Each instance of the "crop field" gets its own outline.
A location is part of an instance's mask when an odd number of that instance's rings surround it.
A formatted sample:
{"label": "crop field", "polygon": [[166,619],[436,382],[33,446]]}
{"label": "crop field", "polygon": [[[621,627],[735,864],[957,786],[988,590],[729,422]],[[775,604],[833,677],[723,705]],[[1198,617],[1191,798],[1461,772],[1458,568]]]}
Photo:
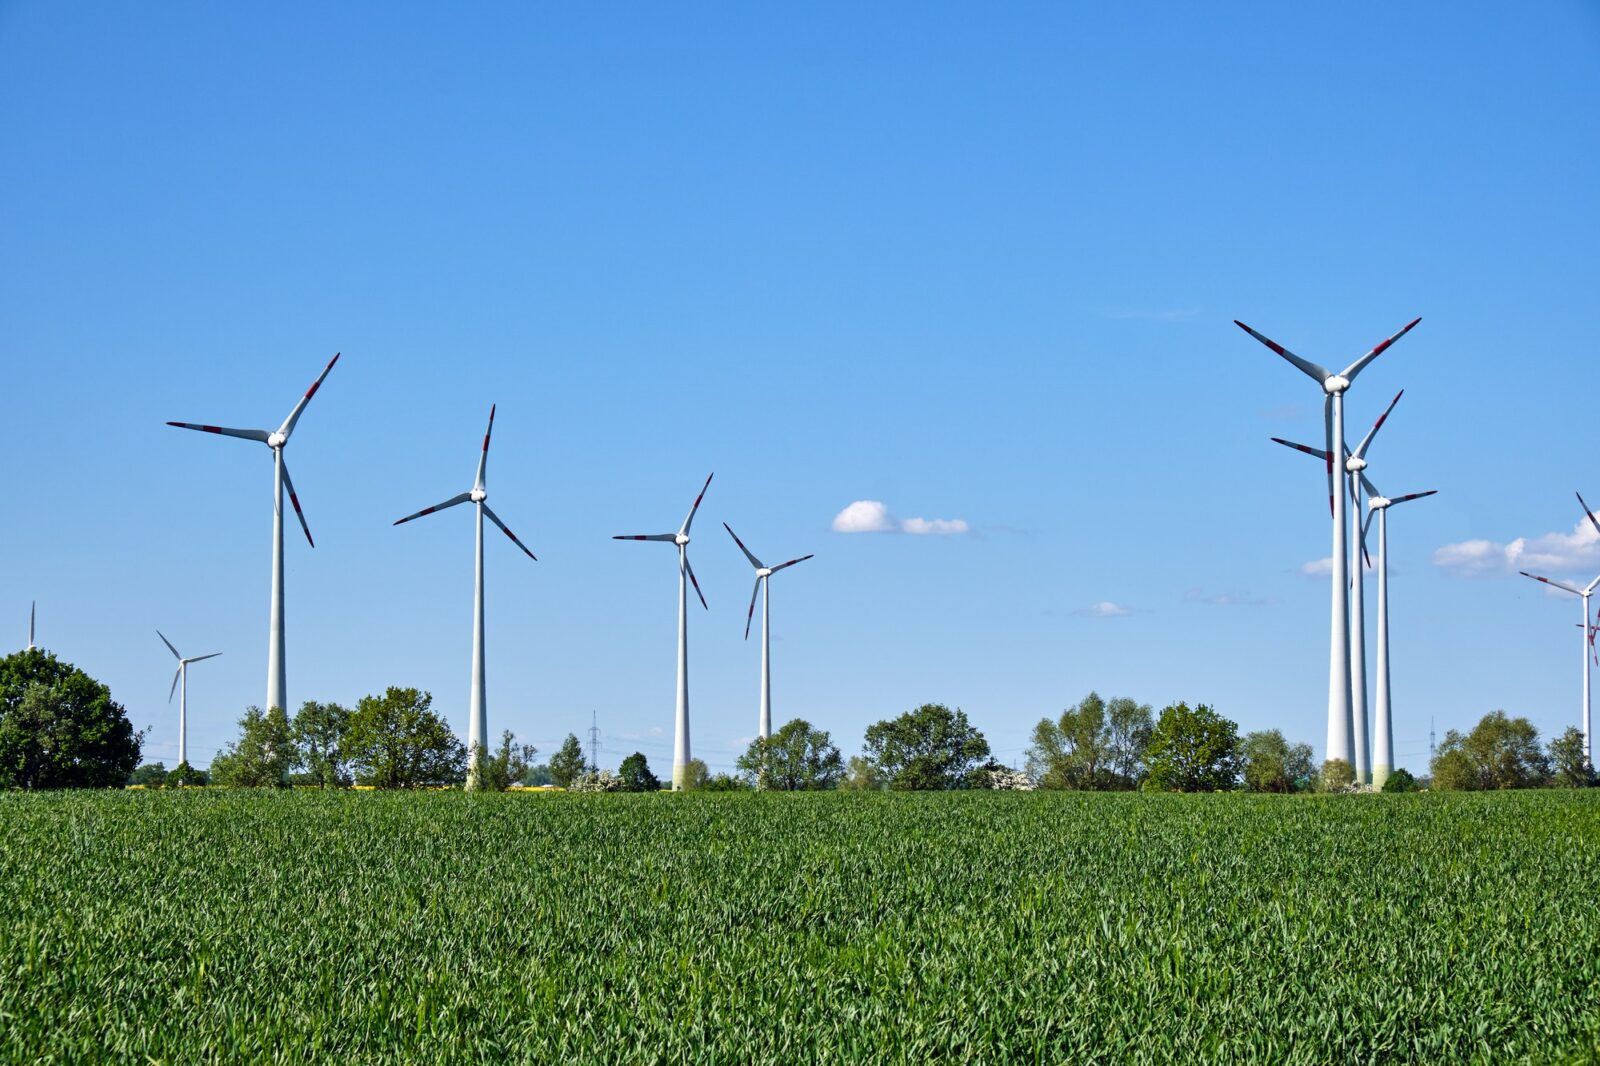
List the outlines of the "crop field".
{"label": "crop field", "polygon": [[187,792],[0,795],[0,1057],[14,1062],[360,1062],[767,1061],[1203,1062],[1592,1061],[1600,1058],[1600,793],[1300,797],[1031,794],[600,795]]}

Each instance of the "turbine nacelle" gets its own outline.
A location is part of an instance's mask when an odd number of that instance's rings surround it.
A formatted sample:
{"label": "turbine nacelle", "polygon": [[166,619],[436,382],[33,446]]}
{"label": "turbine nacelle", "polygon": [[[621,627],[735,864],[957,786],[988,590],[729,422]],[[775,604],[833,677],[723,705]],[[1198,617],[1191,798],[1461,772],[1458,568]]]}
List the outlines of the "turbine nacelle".
{"label": "turbine nacelle", "polygon": [[1369,497],[1368,502],[1369,510],[1374,511],[1382,510],[1391,505],[1391,500],[1384,497]]}
{"label": "turbine nacelle", "polygon": [[288,438],[286,434],[281,431],[274,431],[267,436],[265,443],[271,448],[276,450],[280,449],[286,445]]}
{"label": "turbine nacelle", "polygon": [[1322,386],[1325,392],[1330,396],[1343,393],[1350,387],[1351,383],[1348,378],[1340,374],[1331,375],[1323,381]]}
{"label": "turbine nacelle", "polygon": [[1348,457],[1345,462],[1345,469],[1351,473],[1358,473],[1366,469],[1368,465],[1367,461],[1358,456],[1353,455]]}
{"label": "turbine nacelle", "polygon": [[487,498],[486,488],[476,487],[470,491],[469,496],[471,502],[478,503],[484,502]]}
{"label": "turbine nacelle", "polygon": [[756,570],[756,574],[757,578],[765,578],[770,576],[774,572],[772,568],[761,567]]}
{"label": "turbine nacelle", "polygon": [[673,542],[680,547],[685,547],[691,542],[691,538],[686,534],[680,533],[673,536]]}

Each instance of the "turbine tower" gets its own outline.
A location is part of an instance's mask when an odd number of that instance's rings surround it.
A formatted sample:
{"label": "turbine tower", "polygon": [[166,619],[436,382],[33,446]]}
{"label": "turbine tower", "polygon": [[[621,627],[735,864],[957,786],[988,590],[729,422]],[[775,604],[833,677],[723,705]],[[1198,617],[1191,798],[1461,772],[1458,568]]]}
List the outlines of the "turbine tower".
{"label": "turbine tower", "polygon": [[1390,678],[1387,569],[1387,511],[1394,505],[1434,495],[1437,489],[1387,499],[1362,472],[1357,475],[1368,496],[1368,514],[1362,529],[1363,544],[1373,516],[1377,514],[1379,551],[1378,564],[1378,580],[1377,687],[1375,726],[1375,746],[1372,779],[1372,785],[1380,791],[1394,769],[1391,689]]}
{"label": "turbine tower", "polygon": [[186,745],[187,728],[186,723],[186,669],[189,664],[218,656],[223,653],[213,653],[196,657],[184,658],[164,635],[157,630],[158,636],[179,662],[174,678],[172,687],[169,691],[169,705],[172,698],[173,692],[181,687],[178,755],[180,765],[187,764]]}
{"label": "turbine tower", "polygon": [[1343,492],[1336,491],[1332,457],[1345,454],[1343,397],[1360,372],[1421,320],[1417,318],[1336,374],[1305,360],[1235,319],[1235,324],[1319,383],[1324,393],[1325,449],[1329,494],[1333,506],[1328,721],[1325,759],[1341,758],[1354,768],[1355,754],[1352,733],[1352,705],[1349,644],[1350,616],[1347,527]]}
{"label": "turbine tower", "polygon": [[1523,571],[1519,571],[1522,575],[1550,586],[1575,594],[1581,598],[1583,632],[1580,639],[1580,648],[1583,672],[1582,685],[1581,723],[1583,735],[1583,749],[1585,760],[1592,764],[1591,739],[1591,675],[1587,629],[1589,625],[1589,605],[1591,596],[1600,583],[1600,577],[1596,577],[1590,584],[1581,589],[1573,585]]}
{"label": "turbine tower", "polygon": [[749,636],[757,596],[765,589],[766,595],[763,599],[763,619],[759,711],[759,737],[764,740],[770,738],[771,728],[770,642],[770,577],[777,572],[814,557],[812,553],[768,568],[754,556],[725,522],[724,526],[740,549],[755,569],[756,577],[748,612],[745,639]]}
{"label": "turbine tower", "polygon": [[31,652],[36,650],[35,635],[36,601],[32,601],[30,605],[30,618],[27,651]]}
{"label": "turbine tower", "polygon": [[286,489],[309,545],[314,544],[285,463],[283,452],[303,411],[339,359],[337,352],[276,431],[225,428],[212,425],[168,422],[170,426],[260,442],[272,449],[274,460],[274,509],[271,598],[266,709],[279,708],[287,712],[283,552],[283,496]]}
{"label": "turbine tower", "polygon": [[395,521],[396,526],[456,505],[471,501],[476,508],[475,586],[469,724],[469,753],[467,789],[479,788],[479,755],[487,752],[485,643],[484,638],[484,575],[483,520],[486,515],[520,549],[531,559],[537,558],[512,532],[486,504],[486,466],[495,412],[492,404],[474,484],[471,490]]}
{"label": "turbine tower", "polygon": [[687,765],[691,758],[689,718],[687,636],[687,582],[692,583],[704,609],[708,607],[687,558],[692,522],[714,475],[709,475],[678,532],[652,535],[617,535],[612,539],[623,540],[668,542],[677,545],[679,561],[679,585],[677,685],[675,720],[674,758],[672,776],[674,792],[683,788]]}

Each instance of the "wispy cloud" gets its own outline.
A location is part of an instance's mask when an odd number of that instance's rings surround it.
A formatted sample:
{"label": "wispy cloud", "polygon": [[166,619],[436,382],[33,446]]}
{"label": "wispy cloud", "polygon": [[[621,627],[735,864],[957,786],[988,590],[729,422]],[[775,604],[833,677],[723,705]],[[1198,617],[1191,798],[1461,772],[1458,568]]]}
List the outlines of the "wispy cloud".
{"label": "wispy cloud", "polygon": [[1123,321],[1132,320],[1162,322],[1174,322],[1191,320],[1202,312],[1197,308],[1143,309],[1137,308],[1114,308],[1102,311],[1103,317]]}
{"label": "wispy cloud", "polygon": [[832,522],[833,531],[841,533],[899,533],[911,535],[953,535],[970,533],[970,526],[965,520],[915,517],[904,519],[896,518],[882,501],[858,500],[848,505],[835,516]]}
{"label": "wispy cloud", "polygon": [[1332,571],[1332,560],[1331,556],[1305,562],[1301,566],[1299,571],[1303,576],[1327,578],[1331,577]]}
{"label": "wispy cloud", "polygon": [[1297,422],[1305,420],[1311,416],[1311,409],[1305,405],[1297,403],[1287,403],[1260,411],[1259,416],[1264,420],[1276,422]]}
{"label": "wispy cloud", "polygon": [[1546,575],[1581,573],[1590,576],[1600,568],[1600,535],[1586,516],[1576,522],[1571,533],[1554,532],[1532,537],[1519,537],[1506,544],[1484,539],[1475,539],[1446,545],[1434,551],[1433,562],[1448,573],[1463,577],[1507,576],[1525,570]]}
{"label": "wispy cloud", "polygon": [[1185,601],[1217,606],[1268,606],[1274,604],[1274,600],[1254,597],[1246,590],[1232,591],[1209,594],[1198,588],[1187,590],[1184,596]]}
{"label": "wispy cloud", "polygon": [[1103,618],[1109,618],[1129,616],[1135,613],[1133,609],[1110,601],[1100,601],[1100,602],[1075,610],[1073,614],[1084,617]]}

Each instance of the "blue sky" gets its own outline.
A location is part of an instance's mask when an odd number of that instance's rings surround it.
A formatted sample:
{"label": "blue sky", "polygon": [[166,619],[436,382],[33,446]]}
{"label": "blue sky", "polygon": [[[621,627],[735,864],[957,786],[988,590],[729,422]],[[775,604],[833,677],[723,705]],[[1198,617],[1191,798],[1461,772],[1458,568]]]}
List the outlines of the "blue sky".
{"label": "blue sky", "polygon": [[[473,533],[465,508],[393,530],[393,519],[470,487],[488,405],[499,405],[489,484],[492,505],[541,558],[533,564],[496,535],[488,543],[489,721],[549,749],[598,713],[609,761],[642,749],[660,772],[670,763],[676,602],[671,552],[609,536],[675,529],[707,472],[716,472],[690,553],[712,608],[690,617],[695,754],[725,769],[755,729],[758,646],[741,640],[751,572],[718,524],[726,519],[762,557],[817,556],[774,579],[774,717],[806,716],[854,751],[866,724],[931,700],[964,707],[1006,761],[1019,761],[1031,724],[1095,689],[1154,703],[1207,701],[1249,729],[1275,727],[1321,748],[1326,700],[1327,583],[1301,571],[1329,551],[1322,471],[1267,438],[1321,436],[1317,387],[1231,325],[1239,317],[1308,358],[1341,366],[1418,314],[1424,322],[1365,373],[1349,396],[1353,433],[1408,389],[1369,458],[1385,491],[1441,490],[1392,520],[1396,749],[1403,766],[1424,763],[1430,716],[1442,734],[1496,708],[1530,716],[1547,736],[1577,719],[1576,607],[1513,574],[1526,558],[1586,583],[1600,568],[1572,492],[1600,495],[1591,428],[1596,397],[1600,8],[1555,4],[1176,5],[474,6],[0,5],[0,346],[9,383],[0,514],[0,615],[19,647],[36,597],[42,643],[106,681],[149,735],[147,755],[174,761],[176,718],[158,626],[187,654],[224,651],[191,675],[191,744],[204,762],[264,692],[272,463],[264,447],[166,429],[167,419],[274,428],[334,351],[344,354],[286,452],[318,546],[288,540],[289,698],[351,701],[390,684],[417,685],[465,732]],[[834,516],[861,500],[901,520],[964,522],[966,533],[834,533]]]}

